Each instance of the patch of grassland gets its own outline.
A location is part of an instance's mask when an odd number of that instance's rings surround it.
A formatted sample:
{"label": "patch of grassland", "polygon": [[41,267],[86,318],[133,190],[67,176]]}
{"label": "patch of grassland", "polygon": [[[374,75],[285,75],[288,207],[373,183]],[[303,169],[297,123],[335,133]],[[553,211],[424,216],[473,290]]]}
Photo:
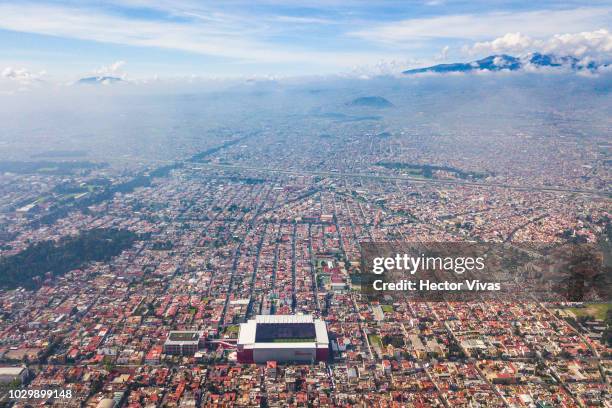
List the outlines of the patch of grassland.
{"label": "patch of grassland", "polygon": [[392,305],[381,305],[381,307],[384,313],[393,313],[394,310]]}
{"label": "patch of grassland", "polygon": [[372,346],[377,346],[381,349],[383,348],[383,344],[381,339],[379,335],[375,334],[369,334],[368,337],[369,341]]}
{"label": "patch of grassland", "polygon": [[580,308],[570,308],[568,309],[576,315],[576,317],[591,316],[596,319],[605,320],[607,312],[612,308],[612,303],[594,303],[590,304],[585,304],[585,306]]}

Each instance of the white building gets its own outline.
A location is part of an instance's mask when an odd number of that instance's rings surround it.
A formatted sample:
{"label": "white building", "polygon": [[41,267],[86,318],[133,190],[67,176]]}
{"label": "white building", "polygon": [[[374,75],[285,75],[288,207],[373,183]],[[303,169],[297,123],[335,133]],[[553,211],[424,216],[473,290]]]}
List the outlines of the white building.
{"label": "white building", "polygon": [[13,367],[0,367],[0,384],[4,384],[9,383],[17,379],[22,383],[26,381],[29,374],[27,367],[21,366],[16,367],[12,366]]}
{"label": "white building", "polygon": [[326,361],[329,356],[329,341],[325,322],[319,319],[315,319],[310,315],[258,315],[256,318],[240,325],[240,331],[237,346],[238,361],[244,363],[264,363],[268,361],[287,362],[305,362]]}

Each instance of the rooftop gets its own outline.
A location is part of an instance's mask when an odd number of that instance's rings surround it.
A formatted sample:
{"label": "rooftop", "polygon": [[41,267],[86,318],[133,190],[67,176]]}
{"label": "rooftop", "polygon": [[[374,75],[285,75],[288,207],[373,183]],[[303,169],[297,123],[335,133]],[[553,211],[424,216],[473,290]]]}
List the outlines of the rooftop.
{"label": "rooftop", "polygon": [[257,324],[282,324],[299,323],[310,324],[314,323],[312,315],[257,315],[255,319]]}
{"label": "rooftop", "polygon": [[0,367],[0,375],[17,376],[21,374],[26,368],[22,366],[16,366],[18,367],[12,366],[5,367],[7,366],[3,367]]}
{"label": "rooftop", "polygon": [[[238,344],[249,345],[256,348],[260,347],[281,348],[286,347],[290,344],[295,347],[300,346],[309,346],[316,347],[316,345],[326,346],[329,342],[325,321],[318,319],[314,319],[312,315],[258,315],[253,319],[240,325]],[[264,332],[260,337],[257,332],[260,330],[268,331],[274,328],[264,326],[267,324],[289,325],[291,327],[282,327],[278,333],[267,333],[271,336],[266,336]],[[304,324],[307,332],[300,331],[296,325]],[[309,334],[307,336],[303,335],[305,333]]]}
{"label": "rooftop", "polygon": [[192,342],[199,341],[200,336],[199,332],[193,331],[171,331],[168,336],[168,341],[173,342]]}

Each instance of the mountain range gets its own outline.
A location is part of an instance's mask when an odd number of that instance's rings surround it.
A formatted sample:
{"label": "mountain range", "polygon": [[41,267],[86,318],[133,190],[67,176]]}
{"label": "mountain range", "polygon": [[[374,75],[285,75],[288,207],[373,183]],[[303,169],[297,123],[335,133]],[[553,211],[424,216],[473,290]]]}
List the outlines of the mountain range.
{"label": "mountain range", "polygon": [[592,61],[585,63],[572,56],[558,56],[550,54],[533,53],[522,57],[517,57],[505,54],[493,55],[475,61],[464,63],[441,64],[423,68],[413,69],[403,71],[403,74],[414,74],[431,72],[434,73],[445,73],[479,71],[503,71],[501,70],[516,71],[529,67],[542,68],[546,67],[559,68],[566,68],[575,71],[579,71],[583,70],[594,71],[608,65],[604,64],[599,64]]}
{"label": "mountain range", "polygon": [[82,78],[77,81],[78,84],[110,84],[123,81],[122,79],[118,77],[108,76],[91,76],[93,77],[88,77]]}

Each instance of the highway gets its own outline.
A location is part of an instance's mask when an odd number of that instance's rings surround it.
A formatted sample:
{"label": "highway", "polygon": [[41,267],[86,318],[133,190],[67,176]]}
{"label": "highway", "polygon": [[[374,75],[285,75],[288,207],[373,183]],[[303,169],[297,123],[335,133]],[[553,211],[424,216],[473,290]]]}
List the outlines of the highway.
{"label": "highway", "polygon": [[258,171],[263,172],[296,175],[306,175],[326,177],[345,178],[362,178],[384,180],[409,181],[415,183],[430,184],[471,186],[485,188],[495,187],[515,190],[520,191],[545,192],[559,194],[582,194],[596,196],[608,197],[612,196],[612,191],[580,189],[575,189],[557,186],[544,187],[538,186],[521,186],[499,183],[487,183],[459,180],[453,180],[431,179],[407,176],[387,175],[355,173],[347,173],[324,171],[290,170],[285,169],[239,165],[205,163],[193,162],[194,167],[202,167],[232,170]]}

